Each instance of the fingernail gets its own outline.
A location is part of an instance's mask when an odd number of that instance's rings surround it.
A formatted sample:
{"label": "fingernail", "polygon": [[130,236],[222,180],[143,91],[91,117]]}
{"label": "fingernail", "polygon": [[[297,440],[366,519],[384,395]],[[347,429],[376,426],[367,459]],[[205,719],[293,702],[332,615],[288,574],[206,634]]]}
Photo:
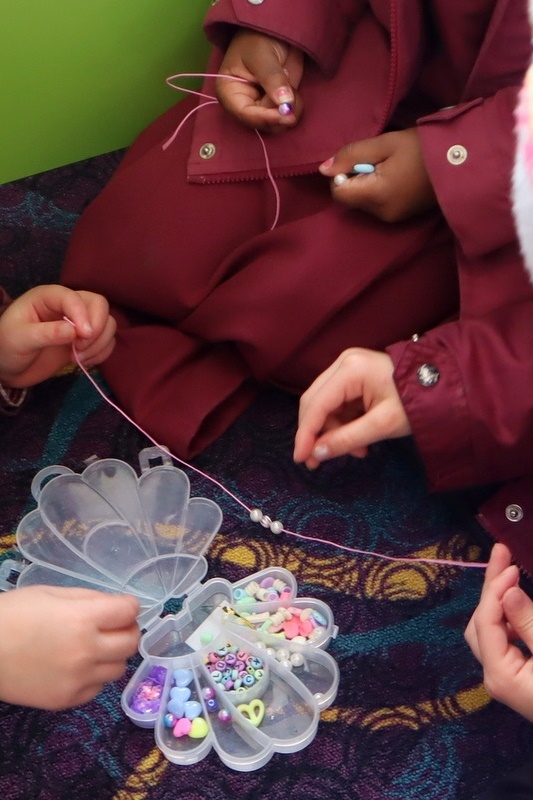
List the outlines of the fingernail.
{"label": "fingernail", "polygon": [[279,103],[290,103],[294,100],[292,91],[287,87],[280,87],[277,91],[277,96]]}
{"label": "fingernail", "polygon": [[513,586],[506,591],[503,598],[505,605],[508,609],[516,610],[520,610],[522,607],[523,597],[520,588],[516,586]]}
{"label": "fingernail", "polygon": [[334,177],[333,181],[336,186],[340,186],[345,183],[348,179],[347,175],[342,173],[339,173]]}
{"label": "fingernail", "polygon": [[329,449],[326,445],[322,444],[323,445],[317,445],[313,450],[313,456],[316,460],[321,461],[326,460],[329,456]]}
{"label": "fingernail", "polygon": [[319,170],[326,170],[330,168],[333,165],[334,161],[334,157],[331,157],[325,161],[319,166]]}

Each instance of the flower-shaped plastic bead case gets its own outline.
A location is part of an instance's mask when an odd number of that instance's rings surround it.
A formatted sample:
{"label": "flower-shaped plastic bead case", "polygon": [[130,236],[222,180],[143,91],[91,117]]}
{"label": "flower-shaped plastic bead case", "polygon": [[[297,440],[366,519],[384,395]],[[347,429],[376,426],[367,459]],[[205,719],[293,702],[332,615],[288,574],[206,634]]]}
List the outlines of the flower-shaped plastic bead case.
{"label": "flower-shaped plastic bead case", "polygon": [[[199,762],[213,748],[227,766],[240,771],[260,769],[276,752],[295,752],[307,746],[314,739],[321,711],[332,703],[337,693],[339,673],[335,660],[322,649],[337,632],[329,607],[320,600],[296,596],[296,582],[292,573],[278,567],[263,570],[236,584],[215,578],[196,588],[186,599],[179,614],[165,616],[141,638],[140,649],[143,660],[122,694],[122,708],[129,718],[141,727],[154,728],[156,744],[172,763],[184,765]],[[274,620],[273,628],[281,613],[287,626],[304,617],[301,627],[308,630],[305,622],[313,621],[309,635],[297,634],[293,625],[289,639],[280,631],[270,633],[265,622]],[[271,588],[273,582],[287,590],[283,599],[262,601],[253,601],[254,586]],[[252,602],[238,604],[238,600],[247,589]]]}
{"label": "flower-shaped plastic bead case", "polygon": [[[27,562],[17,581],[17,587],[39,584],[62,586],[83,586],[108,592],[133,594],[140,602],[139,626],[146,631],[140,640],[141,663],[122,694],[121,703],[125,714],[140,727],[154,728],[157,745],[172,763],[195,764],[214,748],[224,763],[235,770],[248,771],[262,767],[275,752],[294,752],[307,746],[315,736],[320,712],[334,701],[339,679],[337,663],[324,649],[337,632],[329,606],[318,599],[297,597],[296,579],[287,569],[271,567],[234,584],[218,577],[201,584],[208,569],[204,554],[223,521],[220,507],[208,498],[190,497],[189,479],[161,448],[151,447],[139,452],[140,477],[128,463],[115,459],[94,460],[79,474],[57,464],[40,471],[32,481],[32,493],[38,506],[21,520],[16,533],[18,547]],[[161,617],[166,602],[173,598],[184,598],[180,613]]]}
{"label": "flower-shaped plastic bead case", "polygon": [[18,587],[36,584],[63,586],[84,586],[114,593],[131,593],[139,599],[141,609],[138,621],[141,628],[147,628],[158,619],[168,599],[185,595],[204,578],[208,568],[204,554],[221,524],[222,512],[217,503],[205,498],[190,498],[189,479],[183,471],[173,466],[170,457],[162,450],[156,447],[143,449],[139,455],[141,473],[140,478],[129,464],[117,459],[94,460],[80,475],[59,464],[45,468],[34,477],[31,489],[38,506],[20,521],[16,535],[18,547],[30,564],[22,572],[17,583]]}

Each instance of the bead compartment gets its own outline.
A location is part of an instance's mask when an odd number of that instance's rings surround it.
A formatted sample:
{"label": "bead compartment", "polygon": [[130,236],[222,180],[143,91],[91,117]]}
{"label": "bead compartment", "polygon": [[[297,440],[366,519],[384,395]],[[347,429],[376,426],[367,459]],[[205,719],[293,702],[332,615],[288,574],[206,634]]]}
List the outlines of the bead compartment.
{"label": "bead compartment", "polygon": [[[203,704],[210,733],[202,745],[193,746],[182,738],[172,740],[164,729],[164,707],[153,722],[156,742],[166,757],[175,764],[187,764],[204,757],[206,748],[213,747],[223,762],[232,769],[243,771],[255,770],[266,764],[275,752],[294,752],[307,746],[315,736],[320,712],[331,704],[336,696],[339,674],[336,662],[322,647],[337,633],[329,608],[319,600],[316,608],[327,615],[326,632],[320,643],[298,643],[256,630],[235,621],[234,615],[223,610],[235,599],[234,588],[258,578],[271,577],[278,573],[277,568],[265,569],[234,585],[223,579],[214,578],[196,587],[184,601],[180,613],[165,616],[142,637],[139,648],[144,660],[123,693],[123,710],[136,723],[127,702],[139,680],[150,671],[148,666],[155,663],[167,663],[170,672],[187,664],[194,672],[196,690]],[[225,691],[213,679],[206,665],[209,654],[229,644],[234,645],[265,662],[265,674],[259,683],[243,692]],[[257,702],[263,703],[264,717],[256,727],[238,709],[239,705],[252,706]],[[266,603],[273,609],[300,602],[303,607],[312,603],[312,598],[298,598],[293,596],[291,600]],[[217,704],[217,710],[210,710],[203,695],[204,690],[213,691]],[[295,595],[297,589],[294,577],[290,574],[289,580]],[[285,651],[286,659],[277,659],[278,651]],[[208,642],[202,641],[202,633],[209,632]],[[221,720],[217,714],[222,710],[226,718]],[[255,603],[254,607],[264,607],[263,603]]]}

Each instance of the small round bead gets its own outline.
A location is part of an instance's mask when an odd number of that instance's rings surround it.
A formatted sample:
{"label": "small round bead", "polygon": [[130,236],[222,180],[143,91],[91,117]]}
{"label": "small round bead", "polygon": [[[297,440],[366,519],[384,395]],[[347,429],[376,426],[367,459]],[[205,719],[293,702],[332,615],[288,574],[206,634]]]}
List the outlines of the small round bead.
{"label": "small round bead", "polygon": [[291,659],[282,659],[284,660],[280,660],[280,665],[286,669],[290,671],[292,670],[293,666],[293,665],[290,660]]}
{"label": "small round bead", "polygon": [[263,517],[263,514],[261,510],[257,508],[255,508],[251,510],[250,515],[250,519],[254,522],[260,522]]}
{"label": "small round bead", "polygon": [[215,713],[218,709],[218,704],[216,698],[211,698],[206,700],[205,704],[207,709],[209,713]]}
{"label": "small round bead", "polygon": [[278,106],[278,110],[281,115],[285,116],[290,115],[293,111],[293,107],[291,103],[285,102],[286,103],[282,103]]}
{"label": "small round bead", "polygon": [[215,698],[216,694],[215,689],[212,687],[204,687],[202,691],[202,695],[205,700],[207,700]]}
{"label": "small round bead", "polygon": [[299,667],[303,665],[304,663],[304,657],[301,653],[297,652],[293,652],[290,657],[290,661],[293,667]]}
{"label": "small round bead", "polygon": [[336,186],[339,186],[345,183],[348,179],[347,175],[342,173],[338,173],[334,178],[333,181]]}
{"label": "small round bead", "polygon": [[260,519],[260,523],[262,527],[266,528],[270,528],[272,521],[270,517],[266,515],[265,515]]}
{"label": "small round bead", "polygon": [[270,523],[270,529],[272,533],[276,534],[280,534],[283,530],[283,523],[279,520],[275,520]]}
{"label": "small round bead", "polygon": [[219,711],[218,716],[219,721],[223,724],[227,724],[231,723],[232,719],[231,713],[226,709],[224,708]]}
{"label": "small round bead", "polygon": [[289,659],[290,655],[289,651],[285,648],[281,648],[277,650],[276,655],[276,660],[281,661]]}

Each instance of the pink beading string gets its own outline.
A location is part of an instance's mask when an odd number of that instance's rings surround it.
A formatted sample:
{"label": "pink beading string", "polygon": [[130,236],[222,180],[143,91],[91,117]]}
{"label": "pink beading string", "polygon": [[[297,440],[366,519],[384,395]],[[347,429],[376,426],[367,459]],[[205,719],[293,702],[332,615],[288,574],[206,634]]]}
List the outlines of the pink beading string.
{"label": "pink beading string", "polygon": [[[72,351],[76,364],[104,400],[154,445],[169,455],[173,460],[202,477],[216,486],[251,515],[254,510],[223,484],[215,478],[172,453],[167,447],[159,443],[124,411],[108,397],[81,362],[74,345]],[[374,551],[359,549],[336,543],[323,538],[305,535],[282,527],[275,533],[283,533],[305,541],[324,544],[357,555],[372,557],[393,562],[416,563],[450,567],[484,569],[488,565],[484,562],[468,562],[446,559],[438,559],[426,557],[408,557],[392,556]]]}
{"label": "pink beading string", "polygon": [[[371,557],[392,562],[426,564],[449,567],[484,569],[488,565],[483,562],[467,562],[455,560],[420,557],[408,557],[392,556],[374,551],[359,549],[336,543],[323,538],[305,535],[285,528],[280,521],[273,521],[257,509],[253,509],[249,506],[223,484],[213,477],[175,455],[167,447],[160,444],[145,430],[105,394],[82,363],[74,346],[72,350],[75,362],[103,399],[152,443],[171,457],[175,461],[215,485],[235,502],[248,512],[251,517],[256,514],[255,521],[260,522],[265,528],[270,527],[276,534],[283,533],[305,541],[323,544],[357,555]],[[163,145],[164,151],[173,143],[188,119],[201,108],[218,103],[217,99],[202,92],[174,85],[172,81],[182,78],[212,77],[217,79],[226,78],[245,83],[249,81],[234,76],[208,73],[181,73],[167,78],[167,84],[173,88],[205,99],[206,101],[193,109],[184,117],[172,135]],[[259,131],[255,130],[263,150],[267,174],[274,191],[276,206],[275,218],[270,230],[276,228],[280,211],[280,198],[279,191],[272,173],[265,143]],[[66,316],[67,321],[73,324]]]}
{"label": "pink beading string", "polygon": [[[219,103],[218,99],[203,92],[190,89],[182,86],[175,85],[173,81],[177,79],[186,78],[205,78],[228,79],[247,84],[251,82],[245,79],[230,75],[211,73],[180,73],[167,78],[166,83],[172,88],[185,93],[197,96],[201,98],[205,98],[206,102],[200,104],[191,110],[181,121],[172,135],[162,146],[165,151],[175,140],[179,134],[183,126],[190,117],[201,109],[207,106]],[[278,222],[280,213],[280,194],[271,169],[270,161],[264,140],[260,132],[256,129],[254,129],[261,145],[264,157],[267,175],[273,190],[275,201],[275,211],[274,220],[271,226],[270,230],[274,230]]]}

